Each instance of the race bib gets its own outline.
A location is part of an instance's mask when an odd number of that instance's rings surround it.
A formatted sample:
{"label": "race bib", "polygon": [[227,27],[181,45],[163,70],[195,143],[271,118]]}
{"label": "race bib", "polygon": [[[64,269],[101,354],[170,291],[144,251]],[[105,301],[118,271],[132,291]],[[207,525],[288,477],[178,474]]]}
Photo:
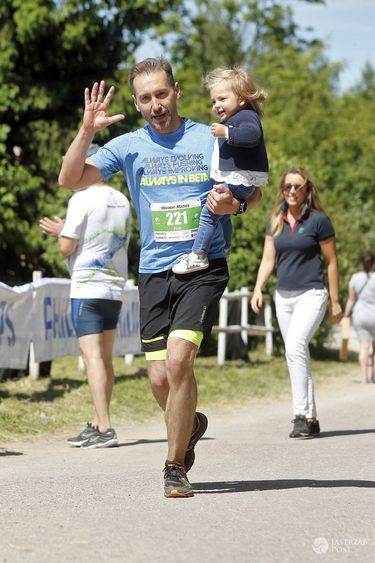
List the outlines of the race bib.
{"label": "race bib", "polygon": [[160,242],[174,242],[191,240],[195,238],[198,229],[201,211],[201,204],[200,200],[185,200],[185,201],[162,203],[151,203],[151,210],[155,241]]}

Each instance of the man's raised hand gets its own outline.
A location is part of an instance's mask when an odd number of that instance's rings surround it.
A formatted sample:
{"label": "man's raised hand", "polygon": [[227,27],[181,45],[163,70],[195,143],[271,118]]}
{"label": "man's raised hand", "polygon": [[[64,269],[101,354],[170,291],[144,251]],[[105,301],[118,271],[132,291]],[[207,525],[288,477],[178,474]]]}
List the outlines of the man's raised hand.
{"label": "man's raised hand", "polygon": [[114,86],[110,87],[104,98],[105,90],[105,81],[101,81],[100,84],[95,82],[90,93],[90,88],[86,88],[84,93],[85,103],[85,108],[83,120],[83,128],[94,133],[124,119],[126,115],[122,114],[117,114],[113,116],[107,116],[107,110],[115,90]]}

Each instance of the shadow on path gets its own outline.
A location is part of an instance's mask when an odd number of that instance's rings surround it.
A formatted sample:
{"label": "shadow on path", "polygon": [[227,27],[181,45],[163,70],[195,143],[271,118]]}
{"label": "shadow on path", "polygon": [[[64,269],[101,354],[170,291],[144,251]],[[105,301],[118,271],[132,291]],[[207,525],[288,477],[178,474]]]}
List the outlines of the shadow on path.
{"label": "shadow on path", "polygon": [[[153,439],[155,440],[147,439],[138,439],[133,441],[129,441],[118,444],[118,447],[125,447],[141,445],[145,444],[160,443],[167,443],[167,438],[161,438],[159,439]],[[199,441],[215,440],[215,438],[206,437],[202,437]]]}
{"label": "shadow on path", "polygon": [[161,439],[156,439],[152,440],[148,439],[138,439],[133,441],[129,441],[121,443],[118,444],[118,447],[125,447],[141,445],[145,444],[160,443],[166,443],[167,439],[165,438],[163,439],[159,438]]}
{"label": "shadow on path", "polygon": [[24,455],[22,452],[12,451],[2,448],[0,448],[0,457],[11,456],[17,456]]}
{"label": "shadow on path", "polygon": [[325,432],[325,431],[321,432],[319,436],[319,439],[328,437],[343,436],[354,435],[375,433],[375,429],[359,429],[357,430],[337,430],[329,431]]}
{"label": "shadow on path", "polygon": [[195,493],[200,494],[211,494],[234,493],[289,489],[298,488],[333,488],[342,487],[375,488],[375,481],[351,480],[322,480],[300,479],[283,479],[279,480],[249,481],[204,482],[192,483],[193,488]]}

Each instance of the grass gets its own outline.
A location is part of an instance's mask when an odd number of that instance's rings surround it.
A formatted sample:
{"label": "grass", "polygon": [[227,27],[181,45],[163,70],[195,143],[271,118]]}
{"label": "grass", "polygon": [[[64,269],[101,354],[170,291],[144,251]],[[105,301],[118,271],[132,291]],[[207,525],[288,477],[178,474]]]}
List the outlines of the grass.
{"label": "grass", "polygon": [[[62,432],[79,429],[92,416],[92,406],[85,375],[79,371],[77,357],[66,357],[53,361],[51,377],[41,377],[36,382],[27,377],[14,381],[7,381],[0,383],[0,426],[1,442],[12,441],[28,436],[48,436]],[[199,408],[214,407],[220,409],[229,409],[242,404],[257,401],[273,401],[277,399],[290,397],[290,384],[284,358],[270,358],[260,351],[251,353],[251,362],[237,361],[228,361],[222,369],[217,366],[215,357],[198,357],[196,364],[196,373],[199,390]],[[111,407],[112,422],[114,426],[130,421],[134,422],[149,420],[160,415],[160,410],[152,396],[147,378],[146,363],[143,357],[136,357],[133,366],[125,366],[123,358],[114,358],[116,382]],[[358,378],[358,365],[353,359],[344,363],[338,362],[336,358],[312,361],[314,378],[318,391]]]}

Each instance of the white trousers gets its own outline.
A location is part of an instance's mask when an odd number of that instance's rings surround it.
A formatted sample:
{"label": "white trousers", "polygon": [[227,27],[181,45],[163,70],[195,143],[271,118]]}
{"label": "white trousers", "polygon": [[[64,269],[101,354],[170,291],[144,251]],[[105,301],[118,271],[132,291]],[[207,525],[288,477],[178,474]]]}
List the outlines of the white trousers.
{"label": "white trousers", "polygon": [[327,305],[328,293],[326,289],[313,289],[304,292],[296,291],[276,290],[275,295],[276,314],[285,346],[285,354],[290,377],[292,390],[294,415],[304,415],[308,418],[317,417],[310,363],[309,342],[324,318]]}

